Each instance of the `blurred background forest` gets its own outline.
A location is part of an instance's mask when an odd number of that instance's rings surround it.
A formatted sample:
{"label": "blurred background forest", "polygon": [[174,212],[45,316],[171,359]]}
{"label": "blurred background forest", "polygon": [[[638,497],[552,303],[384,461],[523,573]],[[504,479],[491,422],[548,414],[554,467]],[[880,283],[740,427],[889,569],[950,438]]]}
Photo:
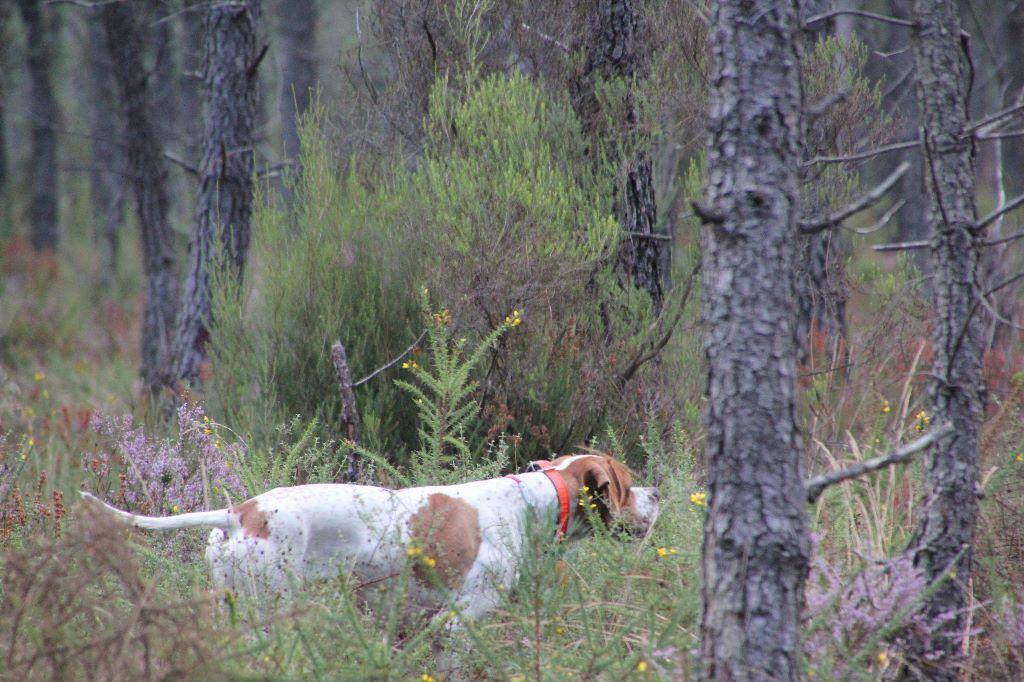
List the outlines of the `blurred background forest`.
{"label": "blurred background forest", "polygon": [[[707,4],[681,1],[281,0],[254,2],[20,0],[0,3],[0,546],[4,559],[3,603],[14,634],[1,645],[11,680],[59,673],[95,679],[253,676],[406,679],[430,676],[429,643],[347,603],[344,589],[324,589],[254,633],[218,609],[205,591],[199,538],[155,539],[72,525],[71,495],[82,486],[146,514],[200,508],[279,485],[358,478],[391,485],[463,480],[587,446],[613,452],[662,489],[667,510],[648,545],[629,548],[603,536],[559,552],[582,567],[561,581],[540,556],[506,611],[475,632],[480,679],[685,678],[692,673],[702,509],[702,369],[699,221],[710,51]],[[907,162],[893,189],[865,213],[800,239],[801,409],[808,472],[819,472],[886,452],[928,430],[924,383],[931,358],[926,211],[914,74],[906,25],[832,13],[828,0],[802,2],[805,141],[800,210],[808,219],[839,210]],[[989,224],[985,269],[987,349],[983,358],[987,397],[970,668],[973,679],[1011,679],[1024,673],[1024,337],[1022,333],[1020,211],[1006,210]],[[914,526],[921,466],[913,463],[829,490],[810,510],[819,552],[808,593],[806,675],[881,679],[921,584],[905,566],[885,562],[905,546]],[[961,23],[969,37],[979,216],[1004,210],[1024,191],[1024,7],[1017,1],[961,2]],[[909,2],[853,2],[857,9],[907,20]]]}

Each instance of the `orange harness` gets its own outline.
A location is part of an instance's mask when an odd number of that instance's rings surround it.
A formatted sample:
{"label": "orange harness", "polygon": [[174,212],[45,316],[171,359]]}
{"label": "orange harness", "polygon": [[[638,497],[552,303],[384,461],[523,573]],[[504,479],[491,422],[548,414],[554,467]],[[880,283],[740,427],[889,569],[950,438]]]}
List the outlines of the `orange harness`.
{"label": "orange harness", "polygon": [[[538,460],[527,465],[526,472],[543,472],[555,487],[559,502],[559,525],[556,537],[558,543],[562,542],[567,532],[570,510],[569,492],[564,479],[559,471],[548,460]],[[516,483],[521,484],[521,480],[516,475],[508,475],[507,477],[513,479]]]}

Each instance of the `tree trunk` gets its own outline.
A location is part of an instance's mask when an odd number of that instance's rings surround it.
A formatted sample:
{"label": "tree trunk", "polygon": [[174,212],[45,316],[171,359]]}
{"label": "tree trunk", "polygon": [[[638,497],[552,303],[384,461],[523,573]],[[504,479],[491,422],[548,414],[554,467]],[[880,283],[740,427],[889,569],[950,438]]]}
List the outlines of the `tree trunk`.
{"label": "tree trunk", "polygon": [[277,32],[280,38],[278,49],[280,76],[280,112],[285,162],[297,162],[299,158],[298,120],[309,108],[311,92],[316,82],[315,36],[316,22],[316,4],[311,0],[277,0],[276,8],[278,17]]}
{"label": "tree trunk", "polygon": [[173,235],[167,218],[168,206],[166,191],[167,174],[162,155],[162,149],[148,110],[147,72],[143,62],[143,33],[130,3],[107,3],[100,7],[114,79],[117,83],[125,126],[128,174],[135,200],[141,234],[145,283],[145,295],[142,332],[141,373],[145,387],[153,393],[168,382],[169,374],[170,345],[178,298],[178,286]]}
{"label": "tree trunk", "polygon": [[127,174],[122,149],[123,125],[116,107],[117,97],[115,84],[111,75],[110,55],[106,49],[104,28],[98,7],[88,10],[87,25],[89,50],[88,63],[90,79],[88,94],[91,125],[92,158],[90,172],[90,200],[96,236],[104,245],[104,279],[108,285],[116,271],[120,245],[120,234],[125,196],[124,183]]}
{"label": "tree trunk", "polygon": [[696,207],[704,220],[703,269],[707,403],[706,450],[710,499],[704,529],[701,641],[704,680],[798,680],[800,669],[800,619],[810,551],[807,531],[796,396],[797,318],[794,265],[798,240],[801,90],[796,35],[799,25],[795,2],[723,0],[717,4],[713,24],[713,69],[705,195],[708,204]]}
{"label": "tree trunk", "polygon": [[5,241],[12,236],[12,224],[10,203],[8,195],[9,185],[8,152],[6,142],[6,103],[9,81],[7,74],[14,71],[10,62],[10,52],[7,43],[7,32],[9,28],[10,6],[4,3],[0,3],[0,240]]}
{"label": "tree trunk", "polygon": [[27,61],[30,84],[32,136],[31,154],[32,176],[29,213],[30,225],[30,241],[36,250],[55,250],[58,243],[58,177],[56,144],[54,130],[57,120],[57,109],[51,82],[50,66],[51,60],[50,35],[48,31],[44,3],[40,0],[20,0],[20,9],[27,32]]}
{"label": "tree trunk", "polygon": [[979,298],[979,249],[982,236],[976,229],[974,149],[972,136],[962,135],[967,123],[965,76],[969,67],[961,51],[961,32],[954,0],[915,0],[912,45],[918,78],[918,97],[922,118],[926,185],[929,202],[928,221],[932,230],[931,265],[934,277],[933,298],[937,316],[933,333],[934,355],[929,396],[931,415],[936,422],[951,421],[955,430],[931,447],[925,470],[923,497],[916,531],[910,545],[916,563],[930,580],[942,580],[923,608],[935,628],[930,644],[919,639],[911,642],[909,675],[931,680],[956,680],[967,616],[968,587],[973,551],[978,493],[978,450],[984,403],[981,356],[984,342],[984,330]]}
{"label": "tree trunk", "polygon": [[260,12],[259,0],[246,0],[242,2],[212,4],[205,18],[204,129],[199,191],[189,257],[189,267],[177,329],[175,356],[177,377],[193,383],[200,377],[211,320],[210,272],[213,267],[224,266],[235,277],[242,278],[249,243],[253,185],[256,94],[258,60],[255,31]]}
{"label": "tree trunk", "polygon": [[[650,132],[642,125],[639,107],[634,90],[637,80],[646,79],[649,71],[649,32],[639,0],[597,0],[592,16],[590,42],[577,108],[584,125],[592,136],[603,138],[613,150],[613,163],[622,164],[619,174],[620,190],[615,203],[615,212],[622,228],[623,235],[615,267],[621,282],[631,281],[650,295],[656,312],[661,310],[666,292],[670,285],[671,235],[658,232],[650,146]],[[598,93],[600,83],[621,79],[625,88],[620,111],[604,111]],[[615,119],[608,131],[609,117]]]}

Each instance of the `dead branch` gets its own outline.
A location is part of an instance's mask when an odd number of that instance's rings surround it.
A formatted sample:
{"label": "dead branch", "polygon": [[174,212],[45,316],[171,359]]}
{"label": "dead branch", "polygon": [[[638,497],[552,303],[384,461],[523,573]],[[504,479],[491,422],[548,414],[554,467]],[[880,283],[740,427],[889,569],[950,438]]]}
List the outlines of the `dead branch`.
{"label": "dead branch", "polygon": [[805,489],[808,503],[813,504],[827,488],[838,483],[905,461],[918,452],[926,448],[934,442],[953,431],[953,424],[945,423],[919,438],[888,454],[863,461],[840,470],[831,471],[808,480],[805,484]]}
{"label": "dead branch", "polygon": [[427,331],[425,329],[410,346],[395,358],[389,362],[375,370],[368,375],[357,381],[352,384],[353,388],[363,385],[384,371],[395,365],[416,348],[426,336]]}
{"label": "dead branch", "polygon": [[871,19],[885,23],[912,28],[915,24],[911,21],[897,18],[866,11],[853,9],[838,9],[809,17],[804,23],[804,28],[810,27],[814,24],[831,19],[837,16],[846,15],[858,16]]}
{"label": "dead branch", "polygon": [[887,210],[885,214],[874,224],[867,228],[861,228],[852,230],[859,235],[867,235],[876,232],[889,223],[893,216],[906,204],[906,200],[900,199]]}
{"label": "dead branch", "polygon": [[918,146],[921,143],[919,139],[896,143],[866,151],[852,154],[836,156],[827,156],[815,157],[803,163],[804,167],[815,165],[819,163],[842,163],[863,160],[883,154],[902,150]]}
{"label": "dead branch", "polygon": [[873,245],[872,249],[879,252],[909,250],[925,248],[929,247],[931,242],[928,240],[919,240],[913,241]]}
{"label": "dead branch", "polygon": [[891,188],[910,168],[909,162],[903,162],[881,183],[856,201],[839,211],[826,216],[799,222],[800,231],[806,234],[813,234],[837,226],[843,221],[855,214],[868,208],[884,196]]}
{"label": "dead branch", "polygon": [[968,125],[961,134],[961,137],[967,137],[994,123],[1012,115],[1024,109],[1024,103],[1018,101],[1018,103],[990,115],[974,123]]}
{"label": "dead branch", "polygon": [[359,463],[359,455],[354,446],[361,446],[360,420],[353,390],[353,383],[345,349],[340,341],[335,341],[332,347],[332,357],[339,383],[339,391],[341,399],[341,428],[348,450],[348,464],[345,476],[345,481],[354,483],[358,479]]}
{"label": "dead branch", "polygon": [[1024,204],[1024,194],[1018,196],[1000,208],[993,211],[989,214],[975,223],[974,230],[979,231],[984,229],[990,224],[1005,214],[1019,207]]}

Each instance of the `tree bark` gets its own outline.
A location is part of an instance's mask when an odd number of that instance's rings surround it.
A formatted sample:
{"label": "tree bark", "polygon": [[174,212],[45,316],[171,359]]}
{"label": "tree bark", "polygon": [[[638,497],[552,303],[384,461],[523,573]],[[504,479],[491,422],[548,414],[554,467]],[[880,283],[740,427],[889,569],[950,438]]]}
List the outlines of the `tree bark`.
{"label": "tree bark", "polygon": [[713,27],[713,70],[705,194],[707,204],[697,207],[704,220],[703,267],[707,409],[705,417],[709,497],[704,533],[701,629],[702,677],[709,680],[798,680],[800,669],[800,616],[811,548],[807,532],[796,393],[797,321],[794,263],[796,259],[802,100],[796,32],[800,29],[795,2],[724,0],[716,5]]}
{"label": "tree bark", "polygon": [[277,0],[277,32],[279,36],[280,111],[285,160],[289,162],[297,162],[299,158],[298,120],[309,108],[311,92],[316,82],[315,35],[317,12],[314,0]]}
{"label": "tree bark", "polygon": [[956,3],[952,0],[915,0],[912,47],[918,76],[918,93],[924,141],[924,174],[929,202],[928,221],[933,233],[930,256],[934,278],[932,295],[937,316],[933,332],[934,356],[929,393],[933,421],[950,421],[956,430],[933,445],[926,463],[923,497],[916,532],[909,545],[915,561],[929,580],[942,580],[923,608],[935,629],[930,644],[916,637],[911,643],[909,676],[932,680],[956,680],[967,619],[968,585],[972,561],[978,497],[978,452],[984,404],[981,356],[984,344],[984,329],[980,299],[979,253],[982,236],[976,228],[974,143],[971,135],[962,135],[967,123],[966,74],[969,67],[964,59]]}
{"label": "tree bark", "polygon": [[[613,161],[620,164],[620,191],[615,203],[615,210],[623,235],[615,267],[621,283],[630,281],[650,295],[656,312],[660,312],[670,281],[671,255],[671,235],[658,232],[649,132],[643,125],[635,91],[636,81],[647,78],[649,71],[649,33],[641,2],[637,0],[597,0],[591,19],[590,46],[584,68],[577,108],[584,125],[593,137],[603,137],[613,149]],[[620,111],[604,112],[597,92],[600,82],[623,80],[625,90]],[[607,129],[609,115],[618,119]]]}
{"label": "tree bark", "polygon": [[238,279],[242,277],[249,244],[253,186],[257,69],[261,55],[257,55],[255,30],[260,14],[260,3],[256,0],[240,0],[236,2],[211,4],[205,18],[204,127],[202,160],[199,167],[200,180],[193,233],[190,245],[189,266],[177,328],[175,356],[177,377],[195,383],[200,377],[200,369],[206,358],[205,347],[212,318],[210,276],[213,267],[222,267]]}
{"label": "tree bark", "polygon": [[54,130],[57,120],[57,106],[54,97],[50,70],[51,58],[50,35],[47,29],[45,3],[40,0],[19,0],[20,10],[27,32],[27,62],[30,84],[30,114],[32,126],[31,165],[32,176],[29,212],[30,226],[30,241],[36,250],[55,250],[58,243],[58,177],[56,144]]}
{"label": "tree bark", "polygon": [[108,284],[116,271],[120,245],[120,234],[125,196],[124,181],[127,173],[122,149],[123,125],[116,105],[117,97],[115,84],[111,74],[110,56],[105,45],[105,32],[98,8],[91,8],[87,18],[87,36],[89,47],[88,63],[90,79],[87,97],[91,118],[92,158],[90,172],[90,200],[96,235],[104,245],[104,278]]}
{"label": "tree bark", "polygon": [[154,393],[168,382],[171,337],[178,300],[178,285],[173,235],[168,219],[168,203],[166,191],[167,174],[162,155],[162,148],[148,110],[147,72],[142,60],[144,48],[141,29],[132,5],[128,3],[107,3],[100,7],[114,79],[117,83],[125,126],[128,174],[135,200],[141,234],[145,291],[142,332],[141,373],[145,387]]}

